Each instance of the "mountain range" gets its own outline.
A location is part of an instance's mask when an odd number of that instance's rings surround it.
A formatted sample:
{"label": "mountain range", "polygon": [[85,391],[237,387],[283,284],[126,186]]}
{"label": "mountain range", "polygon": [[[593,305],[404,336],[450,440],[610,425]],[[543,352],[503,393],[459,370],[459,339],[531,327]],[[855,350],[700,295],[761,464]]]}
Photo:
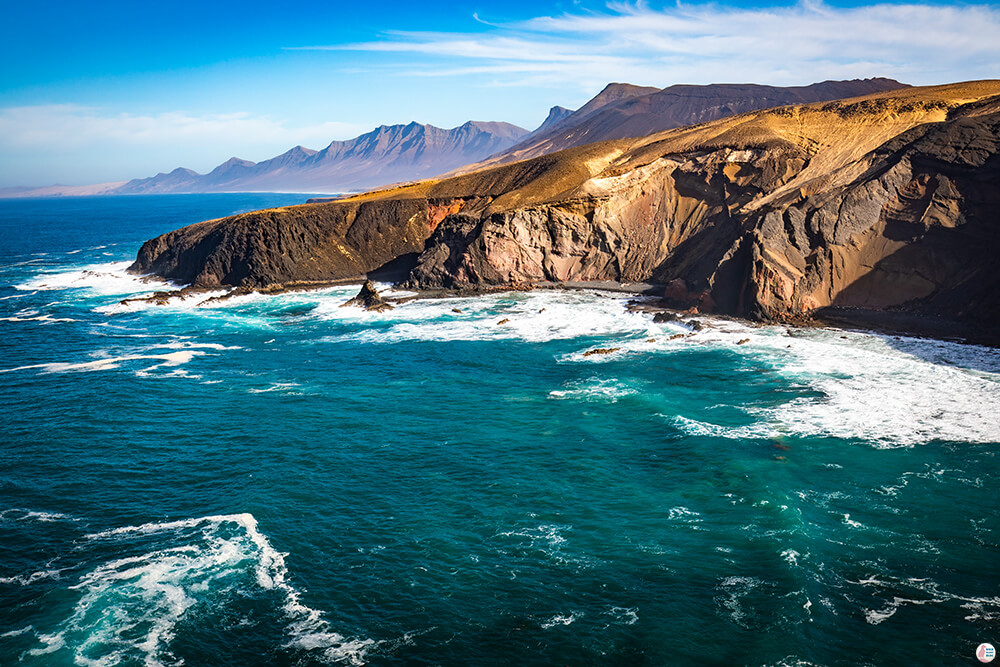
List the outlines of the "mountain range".
{"label": "mountain range", "polygon": [[204,175],[182,168],[148,178],[129,181],[116,190],[116,194],[136,194],[178,192],[282,191],[329,192],[361,190],[391,183],[426,178],[477,160],[507,148],[529,134],[527,130],[508,123],[470,121],[451,130],[412,122],[406,125],[380,126],[368,133],[347,141],[335,141],[319,151],[297,146],[279,156],[257,163],[233,157]]}
{"label": "mountain range", "polygon": [[421,124],[382,126],[348,141],[335,141],[319,152],[299,145],[280,155],[258,163],[233,157],[204,175],[185,168],[125,182],[73,187],[15,188],[0,191],[0,197],[112,194],[190,193],[247,191],[350,192],[448,174],[463,173],[484,167],[525,159],[596,141],[642,136],[672,128],[699,123],[751,110],[849,97],[904,88],[905,84],[890,79],[878,78],[846,81],[830,81],[799,87],[779,87],[748,84],[676,85],[661,89],[613,82],[576,111],[554,106],[542,124],[532,132],[508,123],[471,121],[450,130]]}

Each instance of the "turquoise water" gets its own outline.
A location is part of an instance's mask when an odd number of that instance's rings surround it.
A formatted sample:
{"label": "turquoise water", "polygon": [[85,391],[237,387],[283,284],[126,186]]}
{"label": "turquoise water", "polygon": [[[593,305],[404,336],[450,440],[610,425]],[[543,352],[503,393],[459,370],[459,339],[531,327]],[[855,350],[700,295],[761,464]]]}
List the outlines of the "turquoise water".
{"label": "turquoise water", "polygon": [[[163,306],[121,305],[120,299],[159,287],[122,273],[144,239],[189,222],[304,199],[295,195],[195,195],[0,201],[0,665],[602,664],[879,665],[973,663],[976,644],[1000,640],[1000,461],[1000,353],[987,348],[830,330],[792,330],[704,318],[705,329],[684,338],[688,328],[627,311],[621,295],[552,291],[411,302],[381,315],[340,307],[358,288],[239,299],[208,306],[193,298]],[[583,355],[595,347],[620,348],[610,355]]]}

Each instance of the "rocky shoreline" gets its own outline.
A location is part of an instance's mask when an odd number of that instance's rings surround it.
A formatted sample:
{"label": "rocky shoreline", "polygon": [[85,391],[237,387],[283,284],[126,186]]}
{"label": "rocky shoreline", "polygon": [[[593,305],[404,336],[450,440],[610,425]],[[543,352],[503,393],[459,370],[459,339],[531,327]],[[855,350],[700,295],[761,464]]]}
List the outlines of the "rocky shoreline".
{"label": "rocky shoreline", "polygon": [[130,270],[189,284],[191,290],[230,288],[267,293],[371,279],[392,282],[424,294],[469,294],[555,286],[646,292],[662,297],[664,307],[737,317],[752,321],[810,325],[826,319],[996,344],[1000,337],[1000,275],[992,265],[1000,247],[1000,80],[896,91],[848,100],[761,111],[637,139],[598,143],[438,181],[426,181],[327,202],[254,212],[193,225],[146,242]]}
{"label": "rocky shoreline", "polygon": [[[357,276],[341,280],[313,283],[303,282],[268,286],[264,288],[237,287],[199,302],[198,306],[212,306],[248,294],[276,295],[361,284],[359,294],[341,305],[358,307],[375,312],[383,312],[412,301],[429,299],[468,298],[490,294],[539,290],[585,291],[632,296],[627,305],[628,311],[652,314],[655,322],[677,322],[689,327],[695,332],[711,325],[711,321],[717,319],[736,321],[746,326],[781,325],[795,329],[829,328],[887,335],[935,339],[951,342],[1000,348],[1000,336],[997,332],[979,329],[963,322],[906,313],[859,309],[829,308],[796,318],[789,318],[781,322],[757,320],[718,313],[700,312],[696,306],[680,309],[663,294],[670,291],[668,286],[646,283],[624,283],[612,281],[572,281],[564,283],[542,282],[531,284],[475,286],[461,289],[433,288],[424,289],[389,283],[391,288],[403,290],[405,297],[381,294],[368,276]],[[186,286],[173,291],[159,291],[147,296],[124,299],[120,304],[147,303],[164,306],[173,298],[184,299],[217,292],[218,288]]]}

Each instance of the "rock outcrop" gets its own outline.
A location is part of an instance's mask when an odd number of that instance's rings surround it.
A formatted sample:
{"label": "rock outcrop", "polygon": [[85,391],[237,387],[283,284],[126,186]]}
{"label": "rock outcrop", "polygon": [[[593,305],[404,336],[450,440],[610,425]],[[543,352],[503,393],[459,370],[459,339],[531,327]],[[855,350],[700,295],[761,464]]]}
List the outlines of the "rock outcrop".
{"label": "rock outcrop", "polygon": [[381,297],[371,281],[366,280],[359,292],[358,295],[343,304],[342,307],[359,307],[369,311],[380,312],[390,310],[394,307]]}
{"label": "rock outcrop", "polygon": [[802,194],[786,194],[760,211],[748,240],[750,264],[742,311],[748,315],[772,319],[828,307],[902,311],[978,322],[992,329],[1000,328],[1000,276],[991,263],[1000,250],[1000,109],[975,109],[962,109],[948,122],[921,125],[886,143],[859,161],[866,171],[843,186]]}
{"label": "rock outcrop", "polygon": [[631,140],[602,142],[440,181],[429,181],[325,204],[264,211],[195,225],[147,242],[132,270],[199,284],[261,285],[292,280],[328,280],[364,274],[392,261],[410,261],[409,285],[421,288],[461,288],[591,280],[662,283],[669,306],[772,320],[795,320],[829,308],[878,310],[947,318],[997,329],[1000,293],[991,260],[1000,250],[1000,158],[996,157],[1000,124],[1000,81],[899,90],[846,100],[760,111]]}

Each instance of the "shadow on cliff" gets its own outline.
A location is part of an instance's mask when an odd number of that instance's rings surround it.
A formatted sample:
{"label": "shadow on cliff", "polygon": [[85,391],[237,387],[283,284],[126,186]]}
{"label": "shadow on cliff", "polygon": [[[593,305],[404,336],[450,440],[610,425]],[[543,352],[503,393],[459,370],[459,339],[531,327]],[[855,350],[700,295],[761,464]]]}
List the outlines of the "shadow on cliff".
{"label": "shadow on cliff", "polygon": [[394,259],[371,271],[366,274],[367,279],[376,282],[383,282],[397,284],[408,281],[410,274],[417,265],[420,252],[413,252],[404,254]]}
{"label": "shadow on cliff", "polygon": [[698,297],[712,282],[711,297],[715,306],[715,312],[743,317],[741,295],[746,274],[749,270],[749,254],[743,244],[734,250],[734,245],[740,241],[740,228],[729,219],[723,219],[699,231],[676,246],[667,258],[654,268],[649,278],[650,282],[666,284],[677,278],[684,280],[691,296],[691,302],[685,306],[697,305]]}

